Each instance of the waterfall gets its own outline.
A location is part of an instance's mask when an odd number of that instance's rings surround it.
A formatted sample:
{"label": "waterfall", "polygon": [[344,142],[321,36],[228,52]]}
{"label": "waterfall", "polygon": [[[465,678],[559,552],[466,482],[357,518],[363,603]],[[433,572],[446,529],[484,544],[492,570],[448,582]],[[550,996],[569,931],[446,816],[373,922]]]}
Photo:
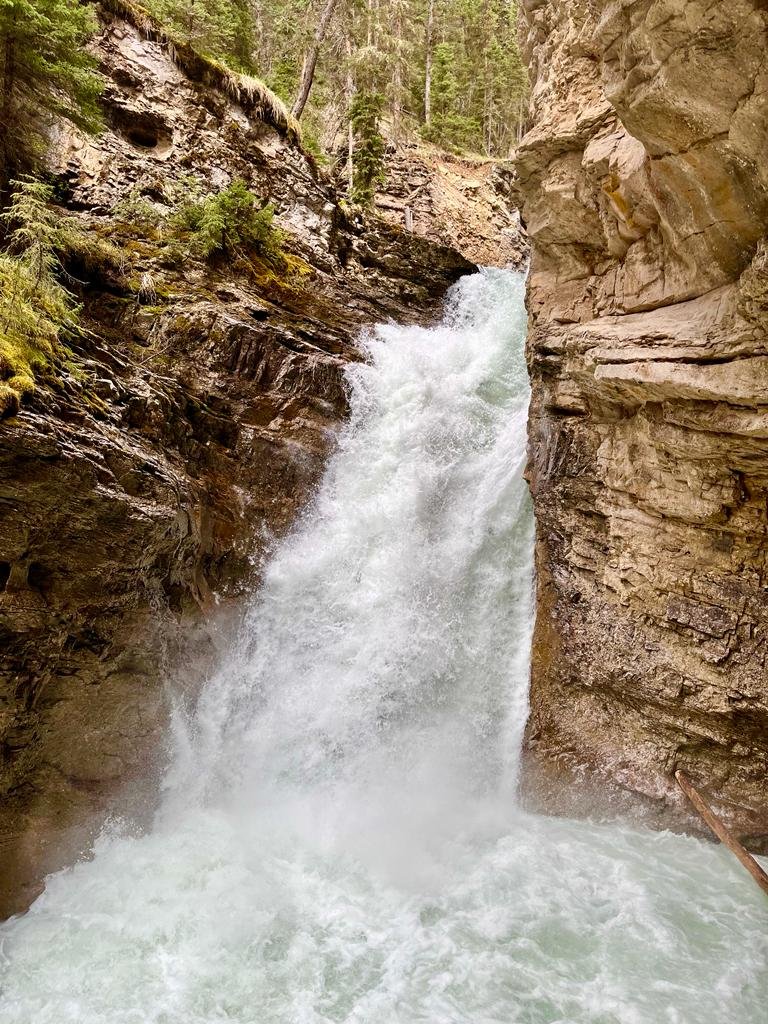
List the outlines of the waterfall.
{"label": "waterfall", "polygon": [[473,797],[498,783],[502,756],[512,776],[524,714],[530,617],[532,520],[523,472],[528,384],[521,343],[525,332],[522,277],[491,271],[464,279],[451,295],[443,324],[436,329],[383,327],[367,343],[370,362],[351,366],[352,418],[312,508],[269,564],[234,657],[206,691],[186,745],[189,761],[179,758],[170,784],[184,800],[223,791],[244,794],[249,805],[274,798],[281,805],[297,791],[311,803],[331,786],[334,806],[347,797],[370,805],[371,786],[401,791],[396,804],[410,817],[402,799],[426,794],[433,811],[442,789],[448,815],[461,794]]}
{"label": "waterfall", "polygon": [[433,329],[381,326],[366,341],[369,359],[348,369],[352,413],[316,498],[273,556],[229,656],[205,688],[193,714],[174,717],[175,752],[154,826],[142,835],[114,823],[99,839],[92,858],[54,876],[29,912],[0,928],[0,1024],[545,1024],[759,1024],[768,994],[768,907],[721,849],[682,836],[525,814],[515,800],[532,616],[532,516],[523,474],[528,386],[523,354],[526,321],[521,274],[491,270],[463,279],[450,294],[442,323]]}

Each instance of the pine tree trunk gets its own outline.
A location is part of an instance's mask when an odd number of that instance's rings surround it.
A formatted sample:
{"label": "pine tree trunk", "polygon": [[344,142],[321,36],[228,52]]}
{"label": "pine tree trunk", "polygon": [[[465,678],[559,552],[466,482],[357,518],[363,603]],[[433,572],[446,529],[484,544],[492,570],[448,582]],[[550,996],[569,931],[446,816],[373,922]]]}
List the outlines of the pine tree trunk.
{"label": "pine tree trunk", "polygon": [[432,73],[432,58],[434,27],[434,0],[429,0],[426,28],[425,53],[425,73],[424,96],[424,124],[429,127],[431,120],[431,95]]}
{"label": "pine tree trunk", "polygon": [[393,100],[392,111],[392,141],[396,145],[399,139],[402,114],[402,91],[403,87],[402,68],[402,12],[400,0],[395,0],[394,11],[394,22],[393,27],[395,48],[392,77]]}
{"label": "pine tree trunk", "polygon": [[351,195],[354,183],[354,129],[350,114],[355,87],[352,69],[352,41],[348,31],[345,37],[345,43],[347,59],[346,88],[346,98],[348,122],[347,155],[346,165],[347,185],[348,194]]}
{"label": "pine tree trunk", "polygon": [[16,48],[14,35],[9,34],[5,40],[3,48],[3,61],[2,84],[0,88],[0,205],[4,206],[10,189],[11,169],[13,102],[16,83]]}
{"label": "pine tree trunk", "polygon": [[320,50],[336,6],[337,0],[326,0],[312,43],[305,57],[299,90],[291,112],[298,120],[301,116],[310,94]]}

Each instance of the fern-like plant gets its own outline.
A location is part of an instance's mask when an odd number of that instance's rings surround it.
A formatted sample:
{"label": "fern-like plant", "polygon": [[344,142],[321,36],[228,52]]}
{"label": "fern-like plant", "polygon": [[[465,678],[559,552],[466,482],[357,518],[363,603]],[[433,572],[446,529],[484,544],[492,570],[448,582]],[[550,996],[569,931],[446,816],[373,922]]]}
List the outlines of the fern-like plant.
{"label": "fern-like plant", "polygon": [[0,417],[17,413],[22,399],[34,390],[36,377],[54,366],[64,355],[62,336],[76,326],[78,310],[74,297],[62,284],[63,269],[61,261],[71,255],[81,263],[120,264],[120,254],[115,247],[87,235],[73,218],[54,205],[52,187],[38,180],[26,178],[11,182],[10,206],[0,215],[0,222],[6,229],[6,247],[0,254]]}
{"label": "fern-like plant", "polygon": [[232,255],[254,253],[270,263],[279,264],[283,262],[282,233],[273,225],[274,209],[270,203],[260,208],[258,199],[239,178],[223,191],[202,198],[194,197],[182,205],[173,219],[176,229],[189,234],[188,246],[194,255],[209,260],[217,254],[228,253]]}
{"label": "fern-like plant", "polygon": [[7,250],[0,254],[0,417],[18,412],[20,401],[35,389],[35,375],[46,368],[55,355],[62,327],[76,315],[71,295],[57,282],[54,274],[58,266],[56,250],[61,244],[61,226],[51,202],[51,189],[41,182],[29,179],[13,182],[10,207],[0,217],[9,230]]}

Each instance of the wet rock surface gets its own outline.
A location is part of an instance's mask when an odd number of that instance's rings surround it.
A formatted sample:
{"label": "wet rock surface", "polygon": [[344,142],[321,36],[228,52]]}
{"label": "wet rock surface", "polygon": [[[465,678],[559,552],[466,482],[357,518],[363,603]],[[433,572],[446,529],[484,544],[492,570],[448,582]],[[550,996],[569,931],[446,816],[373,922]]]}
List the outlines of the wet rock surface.
{"label": "wet rock surface", "polygon": [[[108,129],[96,140],[63,133],[57,140],[56,168],[69,206],[89,229],[119,245],[128,265],[120,281],[74,275],[83,305],[81,336],[74,340],[71,372],[41,388],[18,417],[0,422],[0,786],[1,914],[22,910],[39,890],[43,874],[79,856],[106,815],[149,813],[145,780],[164,764],[169,688],[191,696],[225,644],[239,597],[252,587],[261,559],[310,499],[347,408],[343,371],[346,361],[363,358],[358,340],[365,324],[430,318],[450,283],[474,267],[457,253],[378,221],[353,220],[297,143],[215,88],[180,71],[169,50],[117,17],[104,15],[103,33],[94,45],[108,82],[105,98]],[[182,183],[189,174],[216,190],[238,177],[275,206],[289,263],[282,273],[261,263],[168,261],[149,231],[138,230],[120,204],[133,195],[162,206],[170,180]]]}
{"label": "wet rock surface", "polygon": [[533,124],[518,153],[518,184],[532,247],[529,360],[533,382],[529,474],[537,512],[538,617],[534,648],[527,784],[531,800],[559,809],[575,806],[561,793],[563,771],[571,778],[573,801],[592,809],[604,799],[607,779],[654,823],[689,826],[693,823],[672,773],[682,767],[705,788],[723,816],[757,849],[768,843],[768,719],[766,547],[768,485],[768,290],[766,284],[768,93],[768,9],[756,0],[721,4],[653,0],[525,1],[524,35],[533,73]]}

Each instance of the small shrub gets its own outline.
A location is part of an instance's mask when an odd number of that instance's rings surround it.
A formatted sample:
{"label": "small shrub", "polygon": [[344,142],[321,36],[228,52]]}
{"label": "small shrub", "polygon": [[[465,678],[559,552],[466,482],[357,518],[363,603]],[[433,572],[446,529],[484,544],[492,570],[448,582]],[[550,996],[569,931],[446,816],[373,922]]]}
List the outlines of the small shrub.
{"label": "small shrub", "polygon": [[50,367],[59,350],[59,336],[62,329],[75,321],[77,311],[68,292],[46,274],[39,276],[35,268],[24,260],[2,253],[0,257],[0,418],[16,414],[21,400],[34,392],[36,376]]}
{"label": "small shrub", "polygon": [[163,212],[156,207],[138,188],[134,188],[119,202],[114,206],[114,214],[128,225],[145,231],[159,226],[162,222],[164,217]]}
{"label": "small shrub", "polygon": [[482,148],[482,127],[480,121],[474,118],[452,113],[447,115],[435,114],[431,126],[422,126],[420,133],[425,140],[457,154],[480,152]]}
{"label": "small shrub", "polygon": [[36,376],[50,367],[60,352],[59,340],[62,329],[76,320],[76,309],[68,292],[46,272],[39,274],[35,263],[3,252],[0,256],[0,417],[16,414],[22,399],[34,391]]}
{"label": "small shrub", "polygon": [[268,262],[279,265],[283,262],[282,233],[273,225],[274,209],[271,204],[258,208],[258,198],[240,180],[235,180],[228,188],[204,198],[194,197],[182,205],[172,219],[172,225],[180,232],[188,234],[188,245],[192,254],[207,260],[217,254],[228,253],[232,255],[254,252]]}
{"label": "small shrub", "polygon": [[304,126],[303,133],[303,146],[305,151],[312,159],[317,166],[324,167],[330,166],[331,162],[329,157],[323,148],[322,144],[318,135],[313,129],[312,125],[309,123]]}

